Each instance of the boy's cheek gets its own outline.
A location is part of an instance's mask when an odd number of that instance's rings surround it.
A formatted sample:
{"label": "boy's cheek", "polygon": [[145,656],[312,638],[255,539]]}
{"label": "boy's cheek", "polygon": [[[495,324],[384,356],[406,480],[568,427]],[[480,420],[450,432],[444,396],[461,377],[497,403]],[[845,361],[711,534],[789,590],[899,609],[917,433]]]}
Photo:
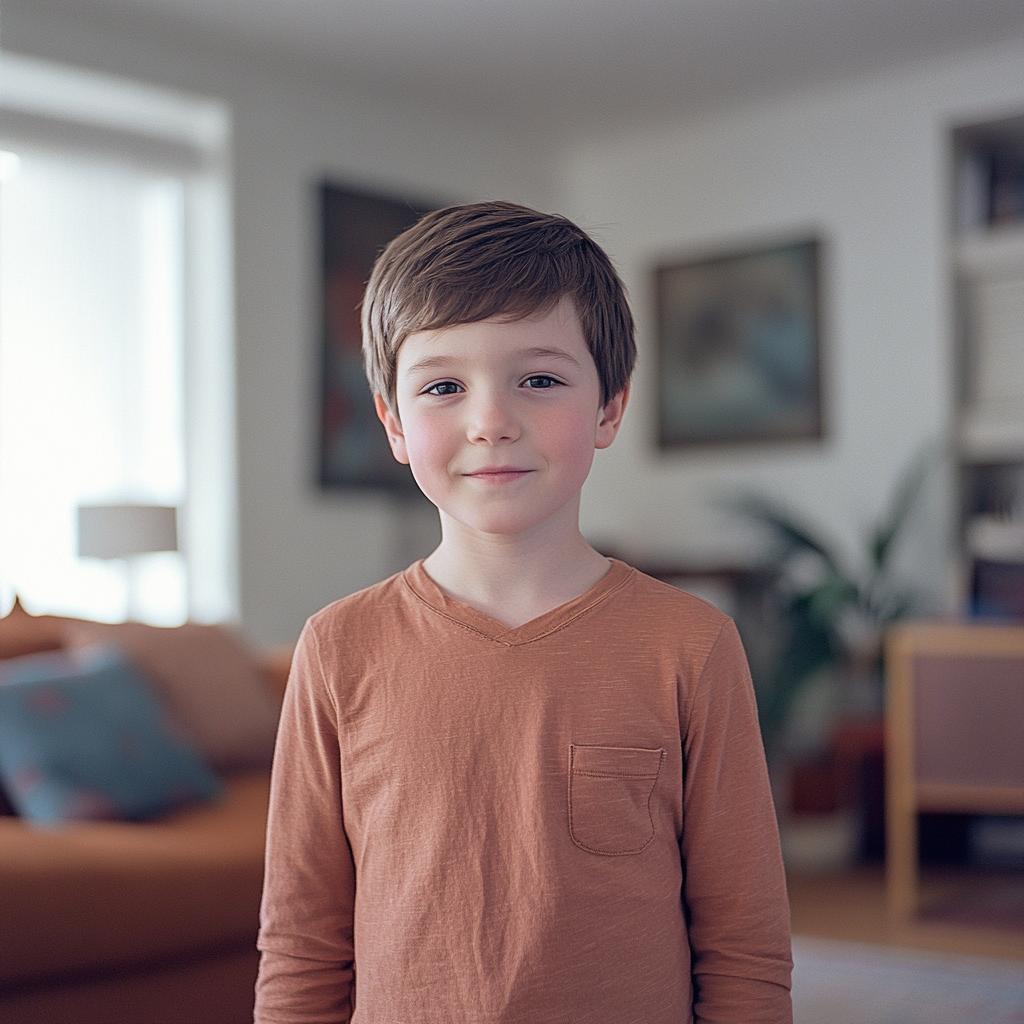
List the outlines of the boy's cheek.
{"label": "boy's cheek", "polygon": [[431,502],[440,507],[444,504],[453,482],[448,471],[450,459],[446,458],[441,446],[436,440],[418,433],[413,441],[407,447],[408,462],[415,480],[420,490]]}
{"label": "boy's cheek", "polygon": [[405,448],[409,463],[415,469],[428,474],[438,472],[441,468],[446,467],[449,460],[446,443],[443,433],[417,427],[412,435],[406,442]]}
{"label": "boy's cheek", "polygon": [[414,468],[418,466],[428,470],[440,463],[446,463],[448,459],[447,450],[451,444],[451,438],[442,425],[433,422],[429,416],[421,417],[409,412],[404,419],[405,428],[403,434],[403,442],[406,459]]}

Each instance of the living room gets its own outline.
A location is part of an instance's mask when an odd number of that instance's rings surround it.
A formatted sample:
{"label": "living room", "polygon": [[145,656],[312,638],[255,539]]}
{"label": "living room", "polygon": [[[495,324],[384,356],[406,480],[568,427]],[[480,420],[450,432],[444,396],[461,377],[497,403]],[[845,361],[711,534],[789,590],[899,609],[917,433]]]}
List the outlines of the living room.
{"label": "living room", "polygon": [[[602,551],[712,590],[731,572],[763,557],[763,534],[724,509],[738,498],[756,494],[794,511],[854,563],[861,559],[865,532],[884,512],[906,469],[924,448],[950,443],[959,429],[961,380],[953,265],[954,129],[1007,121],[1024,115],[1024,18],[1014,5],[991,2],[957,14],[956,4],[835,4],[742,6],[744,51],[723,41],[717,57],[685,50],[692,64],[656,90],[641,75],[617,92],[572,64],[543,79],[508,85],[512,57],[491,67],[431,35],[435,65],[406,36],[394,45],[413,69],[404,77],[373,48],[331,60],[314,16],[301,35],[275,26],[274,6],[241,28],[186,5],[100,0],[77,4],[6,0],[0,25],[4,53],[127,80],[220,104],[229,112],[234,393],[227,507],[234,507],[223,565],[225,612],[257,649],[293,643],[308,616],[327,603],[386,577],[429,551],[437,530],[429,509],[370,489],[322,488],[318,480],[323,284],[318,187],[325,181],[403,200],[433,204],[500,197],[567,214],[606,245],[629,290],[638,322],[640,355],[632,405],[617,443],[599,455],[584,493],[583,532]],[[803,438],[710,445],[659,445],[656,270],[692,260],[805,237],[819,242],[821,428]],[[959,534],[958,466],[946,460],[933,471],[899,557],[922,614],[958,614],[968,603]],[[548,45],[569,46],[573,30],[568,13]],[[702,29],[728,40],[731,14]],[[604,52],[613,67],[629,63],[612,42]],[[73,614],[73,609],[26,605],[31,612]],[[651,65],[668,68],[666,54],[655,51]]]}

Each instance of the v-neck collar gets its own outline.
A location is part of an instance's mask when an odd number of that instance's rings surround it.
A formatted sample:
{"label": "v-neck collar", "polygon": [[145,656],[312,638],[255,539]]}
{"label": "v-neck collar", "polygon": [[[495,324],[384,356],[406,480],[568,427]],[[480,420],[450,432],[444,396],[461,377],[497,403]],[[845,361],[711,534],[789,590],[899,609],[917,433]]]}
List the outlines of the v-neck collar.
{"label": "v-neck collar", "polygon": [[559,630],[607,599],[627,583],[636,570],[613,557],[608,572],[585,593],[517,627],[512,627],[456,599],[443,590],[427,573],[420,559],[402,573],[402,578],[416,598],[444,617],[503,646],[518,646],[541,638]]}

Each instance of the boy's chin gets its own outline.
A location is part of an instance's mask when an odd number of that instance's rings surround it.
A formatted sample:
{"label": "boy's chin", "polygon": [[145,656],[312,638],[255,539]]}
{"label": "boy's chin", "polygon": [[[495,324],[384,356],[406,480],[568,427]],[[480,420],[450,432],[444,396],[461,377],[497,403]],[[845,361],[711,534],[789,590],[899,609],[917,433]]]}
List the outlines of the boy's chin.
{"label": "boy's chin", "polygon": [[558,533],[567,525],[574,530],[578,530],[578,514],[570,515],[575,510],[564,506],[551,510],[507,510],[495,509],[470,513],[446,510],[442,506],[438,506],[443,525],[447,524],[452,532],[463,536],[472,535],[492,539],[504,538],[510,540],[547,532]]}
{"label": "boy's chin", "polygon": [[538,526],[539,522],[519,517],[497,516],[477,516],[471,517],[452,515],[441,510],[442,522],[446,520],[452,529],[462,535],[475,535],[494,538],[507,537],[512,538],[530,531]]}

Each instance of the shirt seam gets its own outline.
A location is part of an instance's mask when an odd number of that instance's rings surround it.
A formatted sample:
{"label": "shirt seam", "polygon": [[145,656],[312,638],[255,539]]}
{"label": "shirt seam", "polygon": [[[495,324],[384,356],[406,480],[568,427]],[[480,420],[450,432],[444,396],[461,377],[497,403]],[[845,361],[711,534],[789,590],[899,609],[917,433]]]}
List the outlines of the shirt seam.
{"label": "shirt seam", "polygon": [[696,701],[697,694],[701,689],[707,673],[708,665],[716,649],[722,640],[726,626],[731,620],[726,618],[721,624],[714,640],[706,654],[695,684],[692,688],[687,702],[686,713],[687,732],[693,717],[693,708]]}
{"label": "shirt seam", "polygon": [[580,770],[573,768],[573,775],[584,777],[618,779],[649,779],[658,777],[657,773],[649,773],[607,772],[600,772]]}
{"label": "shirt seam", "polygon": [[405,575],[402,576],[402,581],[412,595],[427,608],[445,619],[493,643],[509,648],[524,646],[552,635],[567,627],[589,612],[597,608],[633,579],[637,571],[631,567],[627,567],[629,571],[623,579],[606,593],[579,610],[564,621],[539,634],[520,641],[509,641],[490,635],[475,627],[438,608],[417,592]]}
{"label": "shirt seam", "polygon": [[[310,630],[319,676],[320,686],[330,702],[335,718],[335,727],[339,728],[341,719],[335,695],[328,684],[322,658],[320,637],[317,632],[315,623],[310,622]],[[339,735],[339,754],[340,752],[340,733]]]}

